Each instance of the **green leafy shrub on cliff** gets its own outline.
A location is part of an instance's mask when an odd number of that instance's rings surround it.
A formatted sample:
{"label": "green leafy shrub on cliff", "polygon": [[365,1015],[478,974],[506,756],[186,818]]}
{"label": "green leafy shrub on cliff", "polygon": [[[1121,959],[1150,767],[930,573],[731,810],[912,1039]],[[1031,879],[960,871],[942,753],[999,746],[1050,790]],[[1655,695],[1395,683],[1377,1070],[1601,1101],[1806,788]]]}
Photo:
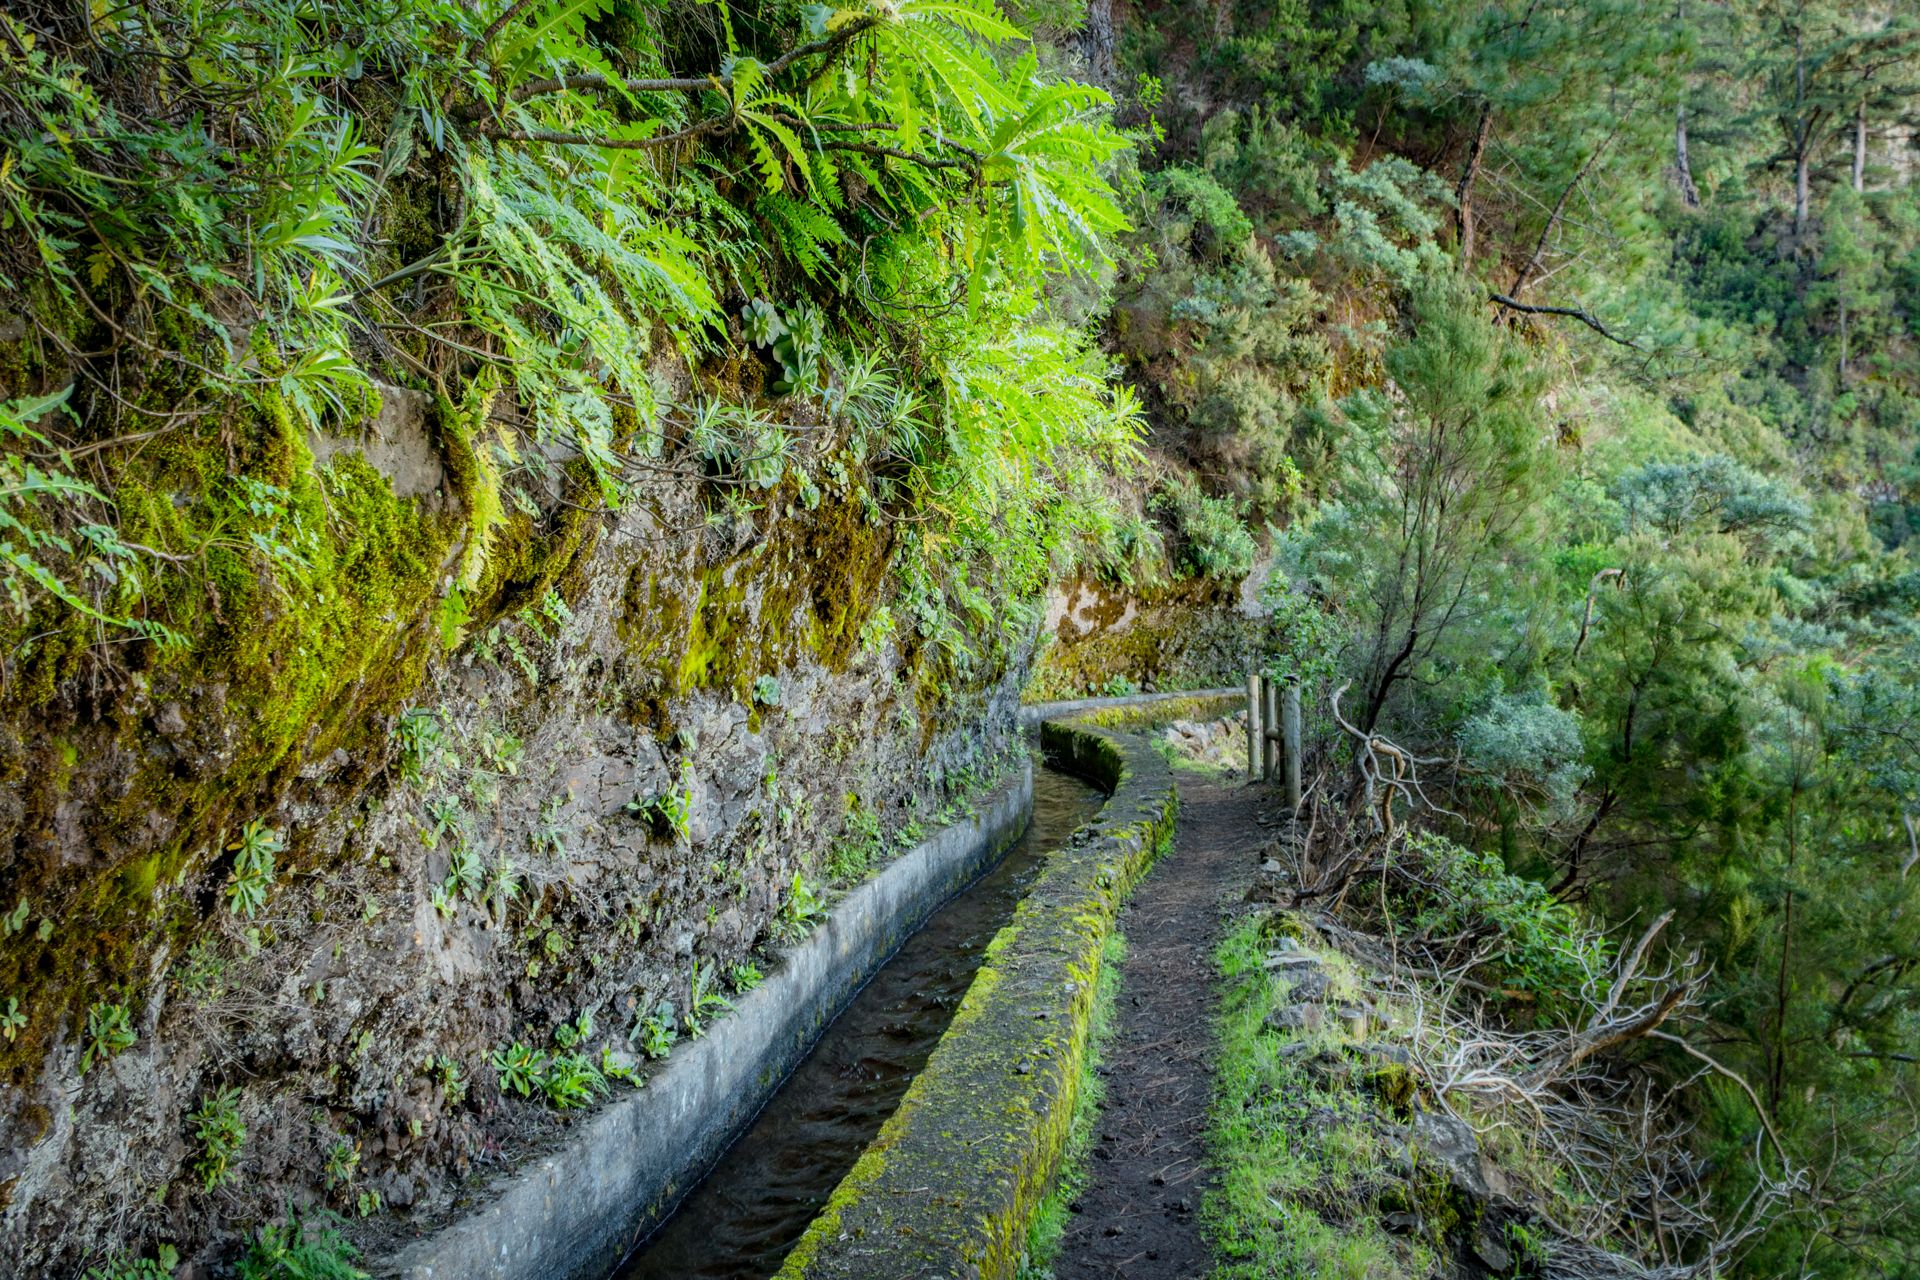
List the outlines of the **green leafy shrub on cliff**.
{"label": "green leafy shrub on cliff", "polygon": [[1235,582],[1251,571],[1259,548],[1239,516],[1238,504],[1230,499],[1207,496],[1190,476],[1182,475],[1173,480],[1156,500],[1156,505],[1171,518],[1179,539],[1178,561],[1190,574]]}
{"label": "green leafy shrub on cliff", "polygon": [[[139,581],[141,553],[121,540],[113,524],[90,518],[99,514],[112,521],[111,503],[96,487],[58,467],[50,470],[28,457],[0,451],[0,587],[15,614],[28,613],[36,594],[42,592],[90,619],[145,635],[162,644],[178,643],[178,636],[162,626],[100,610],[89,591],[100,582]],[[71,396],[71,387],[46,395],[0,403],[0,443],[46,450],[51,442],[31,424],[64,408]],[[71,513],[62,520],[62,507]],[[138,599],[137,585],[130,597]]]}
{"label": "green leafy shrub on cliff", "polygon": [[338,1229],[339,1219],[324,1210],[288,1210],[284,1222],[261,1225],[237,1263],[238,1280],[367,1280],[367,1273],[353,1265],[359,1253]]}

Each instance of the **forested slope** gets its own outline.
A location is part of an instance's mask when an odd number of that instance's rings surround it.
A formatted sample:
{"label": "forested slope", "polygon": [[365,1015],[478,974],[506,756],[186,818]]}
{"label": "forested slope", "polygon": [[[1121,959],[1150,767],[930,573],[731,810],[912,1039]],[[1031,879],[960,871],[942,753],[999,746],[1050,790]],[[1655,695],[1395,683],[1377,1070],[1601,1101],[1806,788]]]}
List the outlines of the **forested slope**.
{"label": "forested slope", "polygon": [[[1753,1085],[1753,1093],[1667,1042],[1647,1064],[1670,1080],[1706,1072],[1690,1103],[1704,1176],[1731,1222],[1761,1167],[1803,1172],[1807,1186],[1738,1257],[1753,1274],[1904,1274],[1916,1261],[1915,893],[1916,715],[1916,335],[1920,335],[1920,212],[1911,183],[1920,29],[1908,6],[1520,3],[1144,6],[1118,20],[1124,120],[1151,121],[1135,221],[1149,252],[1126,257],[1108,330],[1153,420],[1152,440],[1277,530],[1276,668],[1345,694],[1346,731],[1321,718],[1328,753],[1344,762],[1359,733],[1378,732],[1424,756],[1420,790],[1390,804],[1546,885],[1554,900],[1634,931],[1667,907],[1706,987],[1689,1043]],[[1494,919],[1421,919],[1443,962],[1473,966],[1477,947],[1506,951],[1480,970],[1529,987],[1525,913]],[[1326,785],[1364,789],[1364,779],[1334,763]]]}

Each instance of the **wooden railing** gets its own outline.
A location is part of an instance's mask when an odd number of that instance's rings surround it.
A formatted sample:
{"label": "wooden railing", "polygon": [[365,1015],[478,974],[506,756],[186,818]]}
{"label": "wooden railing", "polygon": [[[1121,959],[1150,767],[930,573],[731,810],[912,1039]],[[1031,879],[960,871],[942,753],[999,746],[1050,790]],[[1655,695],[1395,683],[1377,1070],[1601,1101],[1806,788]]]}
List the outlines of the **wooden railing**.
{"label": "wooden railing", "polygon": [[1247,678],[1248,774],[1249,780],[1283,779],[1288,806],[1297,811],[1302,800],[1301,761],[1302,723],[1300,690],[1296,680],[1274,680],[1252,671]]}

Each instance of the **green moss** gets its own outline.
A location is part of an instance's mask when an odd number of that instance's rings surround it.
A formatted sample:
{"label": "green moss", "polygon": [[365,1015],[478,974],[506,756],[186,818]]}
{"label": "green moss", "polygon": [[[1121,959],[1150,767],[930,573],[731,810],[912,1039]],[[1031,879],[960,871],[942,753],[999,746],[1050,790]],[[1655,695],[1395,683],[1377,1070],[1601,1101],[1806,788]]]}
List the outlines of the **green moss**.
{"label": "green moss", "polygon": [[1411,1113],[1412,1104],[1418,1090],[1418,1079],[1409,1067],[1402,1063],[1386,1062],[1372,1066],[1363,1072],[1363,1083],[1395,1113],[1403,1117]]}
{"label": "green moss", "polygon": [[[21,1081],[94,1000],[134,991],[149,977],[148,957],[163,946],[175,949],[200,926],[201,901],[169,889],[192,869],[217,869],[222,833],[268,807],[302,764],[342,749],[368,769],[384,757],[385,743],[369,734],[417,686],[432,650],[426,625],[439,573],[464,531],[458,518],[425,514],[358,455],[344,455],[320,471],[282,404],[268,395],[230,421],[183,425],[156,438],[120,469],[116,498],[124,537],[187,559],[144,583],[143,609],[189,637],[181,650],[129,650],[152,706],[171,705],[193,739],[209,717],[244,729],[192,767],[174,750],[154,748],[148,709],[130,701],[99,721],[66,726],[15,701],[10,713],[62,766],[24,779],[27,831],[48,833],[80,761],[120,752],[130,771],[112,793],[93,797],[85,835],[99,862],[85,874],[45,858],[18,864],[13,891],[59,925],[44,943],[32,929],[0,942],[0,989],[22,993],[34,1012],[26,1035],[0,1048],[0,1072]],[[284,510],[277,520],[256,513],[237,476],[279,486]],[[270,563],[253,540],[259,534],[295,549],[300,562]],[[298,866],[303,855],[296,831],[284,865]],[[59,670],[42,654],[40,677],[57,681]]]}
{"label": "green moss", "polygon": [[1117,676],[1141,685],[1151,681],[1161,690],[1232,684],[1245,675],[1237,668],[1249,642],[1264,624],[1237,614],[1233,587],[1211,579],[1180,580],[1159,588],[1128,592],[1086,579],[1066,585],[1069,599],[1076,602],[1074,615],[1037,655],[1025,695],[1034,702],[1084,697],[1105,687]]}
{"label": "green moss", "polygon": [[[1246,919],[1231,931],[1216,953],[1223,980],[1223,1011],[1208,1150],[1221,1179],[1207,1194],[1203,1220],[1224,1280],[1276,1276],[1361,1276],[1386,1280],[1437,1275],[1476,1211],[1454,1192],[1441,1169],[1417,1165],[1409,1175],[1400,1163],[1402,1125],[1418,1100],[1418,1075],[1407,1066],[1379,1058],[1351,1039],[1349,1028],[1333,1020],[1318,1031],[1277,1031],[1268,1020],[1294,984],[1275,981],[1264,962],[1276,943],[1287,938],[1315,953],[1336,1001],[1359,995],[1350,966],[1292,913],[1275,912]],[[1396,1211],[1417,1213],[1421,1230],[1411,1235],[1388,1235],[1381,1220]]]}
{"label": "green moss", "polygon": [[506,519],[499,472],[487,443],[490,407],[499,389],[499,374],[490,365],[467,389],[459,406],[443,395],[436,404],[442,450],[451,487],[466,514],[467,529],[456,580],[463,590],[474,591],[482,586],[496,529]]}
{"label": "green moss", "polygon": [[[779,1280],[926,1273],[1011,1277],[1025,1253],[1031,1220],[1058,1172],[1084,1079],[1094,1005],[1115,920],[1126,894],[1164,843],[1176,805],[1170,774],[1149,752],[1083,728],[1050,724],[1051,749],[1122,783],[1102,814],[1103,838],[1065,846],[1055,853],[1006,928],[996,936],[952,1023],[900,1106],[782,1267]],[[933,1198],[913,1189],[937,1184],[944,1192]]]}
{"label": "green moss", "polygon": [[1256,926],[1262,945],[1271,945],[1283,939],[1302,943],[1313,936],[1312,931],[1296,913],[1288,911],[1273,911],[1260,917]]}
{"label": "green moss", "polygon": [[625,588],[618,628],[629,658],[638,663],[660,700],[700,689],[724,689],[743,704],[750,704],[752,684],[760,675],[782,672],[806,657],[835,672],[845,670],[857,655],[860,631],[877,606],[890,563],[891,543],[885,527],[871,523],[856,488],[834,493],[806,517],[779,515],[795,501],[792,480],[766,499],[765,531],[747,551],[718,560],[647,561],[637,565]]}
{"label": "green moss", "polygon": [[1086,1188],[1088,1176],[1087,1163],[1104,1094],[1104,1084],[1099,1075],[1104,1046],[1110,1037],[1126,947],[1124,937],[1117,930],[1106,939],[1090,1019],[1087,1053],[1083,1054],[1076,1101],[1055,1182],[1034,1211],[1017,1280],[1052,1280],[1052,1263],[1058,1257],[1071,1202]]}

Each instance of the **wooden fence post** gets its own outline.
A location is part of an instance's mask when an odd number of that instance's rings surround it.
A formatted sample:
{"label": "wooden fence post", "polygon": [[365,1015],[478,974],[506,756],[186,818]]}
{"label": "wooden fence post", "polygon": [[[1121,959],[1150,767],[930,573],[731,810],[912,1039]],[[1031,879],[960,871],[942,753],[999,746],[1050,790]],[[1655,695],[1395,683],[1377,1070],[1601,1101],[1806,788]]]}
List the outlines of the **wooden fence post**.
{"label": "wooden fence post", "polygon": [[1247,740],[1248,744],[1247,773],[1249,781],[1258,781],[1261,776],[1260,764],[1262,747],[1261,678],[1257,672],[1250,671],[1247,677]]}
{"label": "wooden fence post", "polygon": [[1302,718],[1300,689],[1297,680],[1289,679],[1284,686],[1281,716],[1281,728],[1286,794],[1290,809],[1297,812],[1302,802]]}
{"label": "wooden fence post", "polygon": [[1278,682],[1271,679],[1263,679],[1264,725],[1263,777],[1270,782],[1279,775],[1282,765],[1280,746],[1280,688]]}

